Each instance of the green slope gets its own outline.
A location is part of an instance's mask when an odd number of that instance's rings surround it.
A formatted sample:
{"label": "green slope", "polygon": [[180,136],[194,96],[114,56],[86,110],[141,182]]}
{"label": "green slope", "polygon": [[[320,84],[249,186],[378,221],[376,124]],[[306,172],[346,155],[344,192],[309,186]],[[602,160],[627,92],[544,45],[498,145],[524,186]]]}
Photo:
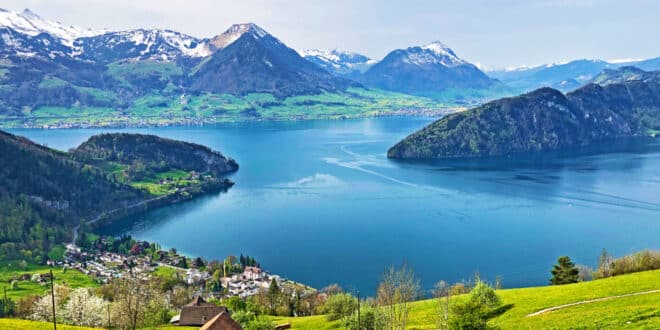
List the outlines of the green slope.
{"label": "green slope", "polygon": [[[621,298],[569,307],[529,318],[528,314],[550,307],[592,299],[660,289],[660,270],[656,270],[625,275],[593,281],[567,285],[497,290],[505,305],[512,305],[510,309],[490,322],[491,325],[507,329],[570,329],[581,328],[592,329],[615,328],[656,329],[660,328],[660,293],[655,293]],[[413,305],[408,324],[408,329],[437,329],[436,316],[437,302],[433,300],[416,301]],[[278,323],[291,323],[293,329],[343,329],[338,322],[328,322],[324,316],[310,316],[312,317],[288,318],[278,317],[273,319]]]}

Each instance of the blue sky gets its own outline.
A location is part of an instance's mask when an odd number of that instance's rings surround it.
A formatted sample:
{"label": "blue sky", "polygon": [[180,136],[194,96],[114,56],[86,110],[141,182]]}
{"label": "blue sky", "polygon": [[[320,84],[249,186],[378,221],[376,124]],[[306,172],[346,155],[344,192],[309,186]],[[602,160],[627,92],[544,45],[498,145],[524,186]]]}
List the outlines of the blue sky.
{"label": "blue sky", "polygon": [[26,7],[45,17],[84,27],[119,29],[146,27],[168,28],[200,37],[209,37],[222,32],[232,23],[255,22],[295,49],[312,48],[352,50],[379,59],[392,50],[439,40],[450,46],[460,57],[493,68],[499,68],[557,62],[580,58],[618,59],[623,58],[646,58],[660,56],[660,1],[654,0],[603,1],[591,0],[486,1],[358,0],[288,0],[257,1],[253,0],[188,0],[182,1],[148,0],[0,0],[0,7],[11,10],[21,10]]}

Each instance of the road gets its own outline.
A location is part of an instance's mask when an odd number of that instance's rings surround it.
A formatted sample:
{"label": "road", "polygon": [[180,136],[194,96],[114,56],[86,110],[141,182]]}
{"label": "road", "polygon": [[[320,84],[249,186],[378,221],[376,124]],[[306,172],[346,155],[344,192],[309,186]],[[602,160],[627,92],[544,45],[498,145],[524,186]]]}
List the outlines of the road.
{"label": "road", "polygon": [[[99,215],[92,219],[86,221],[86,224],[93,224],[97,222],[104,217],[105,217],[119,211],[126,210],[144,205],[148,203],[169,197],[171,195],[164,195],[140,201],[128,206],[118,208],[104,212],[100,213]],[[76,225],[73,229],[72,241],[65,247],[70,249],[74,249],[77,247],[75,242],[76,242],[79,235],[79,231],[80,225]]]}

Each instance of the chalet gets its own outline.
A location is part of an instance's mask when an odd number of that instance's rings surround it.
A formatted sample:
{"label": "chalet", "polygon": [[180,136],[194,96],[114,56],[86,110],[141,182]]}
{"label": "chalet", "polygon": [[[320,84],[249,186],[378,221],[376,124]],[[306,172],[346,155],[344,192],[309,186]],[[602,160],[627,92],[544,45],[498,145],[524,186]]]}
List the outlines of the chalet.
{"label": "chalet", "polygon": [[202,297],[196,296],[192,302],[184,306],[181,311],[178,322],[178,325],[185,326],[201,326],[208,322],[219,314],[225,312],[229,317],[229,310],[225,307],[206,302]]}
{"label": "chalet", "polygon": [[235,321],[231,318],[228,312],[222,312],[214,317],[203,325],[199,330],[242,330],[242,327]]}

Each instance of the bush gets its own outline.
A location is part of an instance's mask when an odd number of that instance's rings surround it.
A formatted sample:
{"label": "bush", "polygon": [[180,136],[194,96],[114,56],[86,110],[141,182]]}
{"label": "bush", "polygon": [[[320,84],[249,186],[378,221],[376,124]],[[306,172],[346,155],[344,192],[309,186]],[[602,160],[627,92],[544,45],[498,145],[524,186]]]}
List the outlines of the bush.
{"label": "bush", "polygon": [[244,328],[246,330],[275,330],[276,328],[275,326],[268,318],[261,316],[249,322]]}
{"label": "bush", "polygon": [[330,296],[323,307],[323,312],[326,314],[329,321],[332,321],[349,317],[357,307],[357,299],[351,295],[347,293],[341,293]]}
{"label": "bush", "polygon": [[450,329],[488,329],[487,323],[501,305],[501,300],[492,287],[484,282],[477,280],[475,287],[470,293],[467,300],[453,304],[451,307],[451,313],[448,324]]}
{"label": "bush", "polygon": [[387,325],[387,319],[385,314],[379,308],[375,307],[370,304],[361,305],[359,327],[358,324],[358,318],[357,311],[352,314],[350,318],[346,320],[345,325],[347,329],[352,330],[376,330],[385,329]]}

